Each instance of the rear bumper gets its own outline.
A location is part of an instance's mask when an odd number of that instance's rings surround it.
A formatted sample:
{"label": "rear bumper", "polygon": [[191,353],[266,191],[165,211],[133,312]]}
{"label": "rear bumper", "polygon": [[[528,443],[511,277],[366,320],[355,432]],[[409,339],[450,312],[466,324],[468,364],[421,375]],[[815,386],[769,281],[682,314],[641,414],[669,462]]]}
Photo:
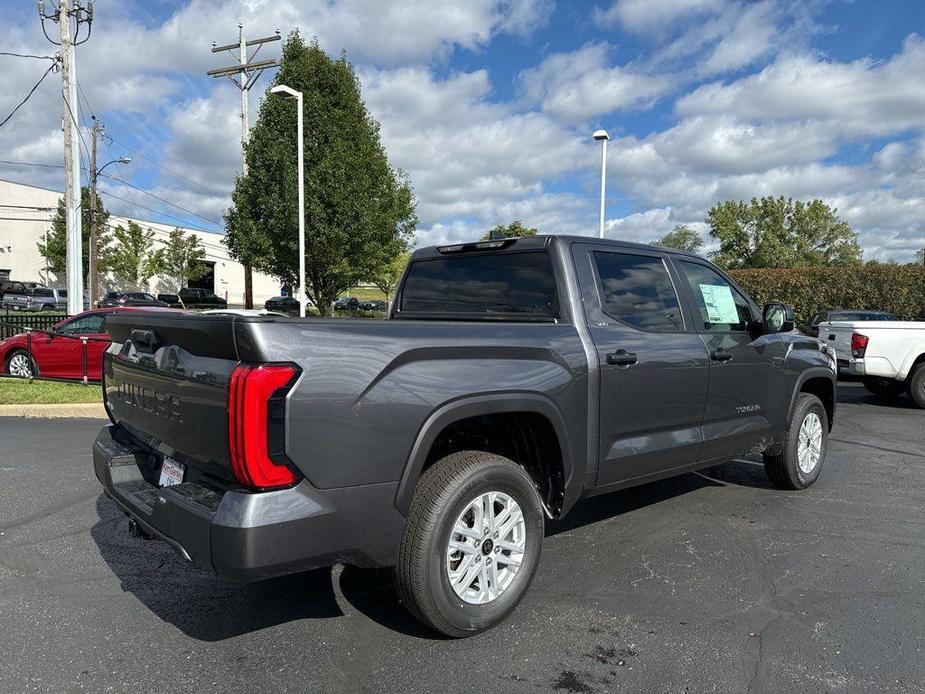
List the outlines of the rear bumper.
{"label": "rear bumper", "polygon": [[160,487],[147,481],[141,471],[152,456],[113,439],[111,425],[102,429],[93,446],[94,469],[108,496],[148,535],[167,542],[183,557],[226,579],[248,582],[339,563],[365,566],[394,565],[404,519],[394,506],[397,482],[320,491],[304,481],[291,488],[263,493],[217,492],[201,484],[186,483],[172,487]]}
{"label": "rear bumper", "polygon": [[865,365],[863,357],[860,359],[852,357],[846,358],[838,358],[837,362],[838,368],[840,373],[844,373],[853,376],[862,376],[866,375]]}

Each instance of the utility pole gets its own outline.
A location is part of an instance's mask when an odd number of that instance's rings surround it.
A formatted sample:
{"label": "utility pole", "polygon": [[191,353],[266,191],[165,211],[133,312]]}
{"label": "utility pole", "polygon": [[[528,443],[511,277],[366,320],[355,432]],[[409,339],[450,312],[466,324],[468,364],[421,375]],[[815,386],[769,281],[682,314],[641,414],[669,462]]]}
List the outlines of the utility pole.
{"label": "utility pole", "polygon": [[97,189],[97,142],[101,127],[98,120],[94,118],[91,131],[92,139],[90,162],[88,173],[89,184],[90,228],[89,259],[89,302],[90,308],[94,308],[98,299],[98,250]]}
{"label": "utility pole", "polygon": [[[256,56],[263,44],[281,39],[279,30],[272,36],[246,41],[242,23],[238,23],[239,37],[238,43],[219,46],[213,41],[211,50],[213,53],[238,50],[238,64],[208,71],[207,75],[215,78],[228,77],[241,91],[242,157],[242,175],[247,175],[246,146],[249,134],[248,96],[250,87],[254,85],[265,69],[279,66],[279,61],[274,59],[255,62],[249,62]],[[253,308],[252,267],[245,262],[245,308]],[[256,44],[257,48],[251,56],[247,56],[247,48]]]}
{"label": "utility pole", "polygon": [[[77,104],[77,85],[75,47],[89,39],[92,30],[93,10],[92,0],[88,0],[86,6],[81,5],[80,0],[59,0],[56,10],[50,14],[46,14],[43,0],[39,0],[37,6],[44,34],[51,43],[60,46],[60,57],[62,69],[63,126],[65,152],[65,206],[66,228],[66,268],[68,283],[68,313],[73,315],[83,311],[82,229],[81,220],[80,155],[76,120]],[[55,41],[46,32],[44,23],[47,18],[59,24],[59,41]],[[87,24],[87,35],[80,41],[79,37],[81,24]],[[76,30],[72,38],[71,18],[76,21]]]}

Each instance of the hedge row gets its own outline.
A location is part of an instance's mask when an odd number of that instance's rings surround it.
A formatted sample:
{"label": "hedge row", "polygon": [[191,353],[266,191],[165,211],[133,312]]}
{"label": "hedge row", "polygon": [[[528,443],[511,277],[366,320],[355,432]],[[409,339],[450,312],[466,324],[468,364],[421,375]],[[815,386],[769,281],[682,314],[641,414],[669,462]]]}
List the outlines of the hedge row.
{"label": "hedge row", "polygon": [[836,309],[880,310],[891,313],[901,320],[915,320],[925,315],[925,268],[911,265],[873,265],[850,267],[814,267],[783,269],[743,269],[730,271],[730,275],[761,305],[770,301],[781,301],[795,306],[798,323],[807,321],[818,311]]}

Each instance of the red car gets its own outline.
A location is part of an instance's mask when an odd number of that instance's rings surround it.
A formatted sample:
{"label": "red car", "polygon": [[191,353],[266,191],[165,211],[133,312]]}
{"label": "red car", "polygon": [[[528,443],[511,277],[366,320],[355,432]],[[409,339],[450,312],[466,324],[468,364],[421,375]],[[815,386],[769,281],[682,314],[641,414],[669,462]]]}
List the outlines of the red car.
{"label": "red car", "polygon": [[31,360],[28,351],[27,334],[18,334],[0,341],[0,364],[5,375],[27,378],[40,376],[48,378],[83,379],[83,353],[82,340],[76,338],[84,336],[90,338],[87,343],[87,378],[96,381],[101,379],[102,356],[109,343],[109,337],[105,330],[106,317],[111,313],[131,311],[159,311],[172,309],[134,308],[125,307],[90,310],[57,323],[50,333],[33,332],[31,340]]}

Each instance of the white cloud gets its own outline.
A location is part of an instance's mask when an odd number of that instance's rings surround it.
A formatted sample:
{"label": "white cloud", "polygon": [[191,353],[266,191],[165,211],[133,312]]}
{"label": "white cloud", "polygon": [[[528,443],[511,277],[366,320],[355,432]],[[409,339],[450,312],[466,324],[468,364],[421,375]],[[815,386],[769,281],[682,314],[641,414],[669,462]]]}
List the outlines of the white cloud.
{"label": "white cloud", "polygon": [[721,0],[615,0],[607,10],[595,9],[593,15],[595,21],[604,26],[611,26],[619,24],[631,31],[638,33],[656,32],[663,31],[678,20],[716,11],[723,6]]}
{"label": "white cloud", "polygon": [[672,87],[672,80],[665,76],[639,73],[630,68],[610,65],[609,56],[612,47],[605,43],[588,43],[576,51],[551,55],[535,68],[524,71],[519,78],[526,98],[540,105],[544,111],[562,119],[576,121],[620,109],[649,106]]}
{"label": "white cloud", "polygon": [[913,35],[905,43],[902,51],[886,62],[879,63],[867,58],[848,63],[838,63],[804,55],[784,57],[755,74],[729,84],[718,82],[703,86],[677,101],[677,110],[681,115],[724,114],[757,120],[786,119],[811,119],[825,122],[836,132],[851,136],[887,134],[925,127],[925,92],[920,85],[921,75],[925,73],[925,41]]}

